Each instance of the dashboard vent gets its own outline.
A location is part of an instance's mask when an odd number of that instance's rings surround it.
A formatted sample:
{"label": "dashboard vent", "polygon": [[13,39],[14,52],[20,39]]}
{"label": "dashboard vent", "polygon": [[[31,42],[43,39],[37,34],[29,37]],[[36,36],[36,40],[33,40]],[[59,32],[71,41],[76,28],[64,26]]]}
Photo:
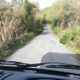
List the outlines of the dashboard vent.
{"label": "dashboard vent", "polygon": [[12,75],[13,75],[13,73],[5,72],[0,72],[0,80],[2,80]]}

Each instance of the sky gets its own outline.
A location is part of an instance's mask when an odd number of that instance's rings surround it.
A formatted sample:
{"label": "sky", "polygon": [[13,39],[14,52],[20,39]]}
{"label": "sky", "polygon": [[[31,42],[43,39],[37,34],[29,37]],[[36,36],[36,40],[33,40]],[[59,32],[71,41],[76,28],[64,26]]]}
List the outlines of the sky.
{"label": "sky", "polygon": [[42,9],[49,7],[55,2],[59,0],[28,0],[32,2],[37,2],[39,4],[39,8]]}
{"label": "sky", "polygon": [[[59,0],[28,0],[32,2],[37,2],[39,4],[39,8],[42,9],[49,7],[55,2]],[[7,0],[10,1],[12,0]]]}

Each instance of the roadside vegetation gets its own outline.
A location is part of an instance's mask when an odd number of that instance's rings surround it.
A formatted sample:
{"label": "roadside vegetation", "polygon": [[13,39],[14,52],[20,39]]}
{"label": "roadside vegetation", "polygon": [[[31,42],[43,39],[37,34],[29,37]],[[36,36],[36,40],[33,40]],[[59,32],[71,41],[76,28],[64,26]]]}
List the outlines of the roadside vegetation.
{"label": "roadside vegetation", "polygon": [[10,55],[16,50],[24,45],[35,36],[41,32],[42,30],[42,22],[40,18],[38,17],[37,17],[38,15],[37,14],[39,11],[38,6],[34,3],[32,3],[27,0],[11,0],[11,2],[9,2],[6,0],[0,0],[0,59],[3,59]]}
{"label": "roadside vegetation", "polygon": [[41,11],[43,18],[45,17],[45,21],[46,20],[48,24],[50,24],[52,29],[55,34],[59,36],[60,40],[60,42],[67,45],[71,50],[77,54],[78,59],[80,59],[80,0],[59,0],[59,1],[53,4],[52,6]]}

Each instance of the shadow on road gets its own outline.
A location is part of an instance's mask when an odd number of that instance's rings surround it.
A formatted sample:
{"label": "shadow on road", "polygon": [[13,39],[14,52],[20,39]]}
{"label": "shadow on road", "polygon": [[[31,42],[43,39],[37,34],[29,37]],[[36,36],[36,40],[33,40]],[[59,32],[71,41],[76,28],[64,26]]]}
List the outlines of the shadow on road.
{"label": "shadow on road", "polygon": [[45,24],[43,27],[43,32],[40,34],[43,35],[50,34],[52,32],[48,29],[50,29],[48,26],[47,28]]}
{"label": "shadow on road", "polygon": [[47,31],[43,32],[42,31],[41,35],[46,35],[50,33],[51,32],[45,32]]}
{"label": "shadow on road", "polygon": [[50,62],[57,62],[71,64],[78,64],[77,59],[76,61],[75,55],[73,55],[69,53],[58,53],[52,52],[48,52],[47,54],[42,57],[41,62],[41,63]]}

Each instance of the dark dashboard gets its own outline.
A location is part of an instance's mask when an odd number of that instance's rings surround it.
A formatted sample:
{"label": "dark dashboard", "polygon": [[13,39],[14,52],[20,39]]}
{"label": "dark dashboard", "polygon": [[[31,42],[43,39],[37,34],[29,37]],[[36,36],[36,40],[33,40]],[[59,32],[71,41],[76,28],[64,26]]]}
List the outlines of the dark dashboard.
{"label": "dark dashboard", "polygon": [[[80,80],[80,73],[78,73],[79,70],[80,72],[80,66],[78,65],[73,65],[61,63],[54,63],[56,62],[52,63],[45,63],[31,64],[27,64],[19,62],[9,61],[1,61],[0,64],[0,80]],[[69,71],[68,73],[68,71],[64,71],[65,68],[67,70],[69,70],[67,69],[75,71],[77,70],[77,72],[75,72],[76,73]],[[58,68],[61,69],[63,69],[63,70],[58,70]]]}
{"label": "dark dashboard", "polygon": [[80,78],[79,77],[75,75],[62,72],[51,71],[47,70],[36,69],[32,68],[27,68],[29,69],[21,70],[11,70],[7,69],[9,70],[5,69],[6,70],[0,69],[0,80],[80,80]]}

